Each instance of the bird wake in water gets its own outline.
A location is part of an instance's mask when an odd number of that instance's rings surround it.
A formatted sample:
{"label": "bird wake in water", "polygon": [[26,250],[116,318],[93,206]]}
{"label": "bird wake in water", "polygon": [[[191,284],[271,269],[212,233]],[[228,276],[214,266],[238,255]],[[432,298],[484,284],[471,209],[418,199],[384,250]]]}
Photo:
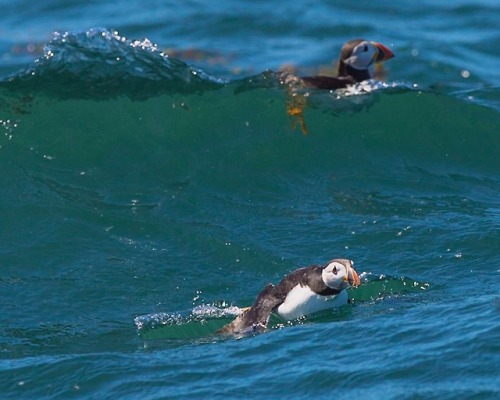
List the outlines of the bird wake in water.
{"label": "bird wake in water", "polygon": [[[204,304],[183,312],[162,312],[142,315],[135,317],[134,321],[141,339],[146,340],[193,340],[207,338],[214,338],[220,336],[220,330],[244,313],[249,307],[239,307],[226,302],[216,302],[212,304]],[[349,304],[326,312],[321,312],[294,320],[286,321],[273,313],[270,317],[267,330],[273,330],[306,323],[321,322],[330,322],[344,319],[350,315],[350,311],[358,307],[370,307],[375,304],[381,305],[377,310],[384,309],[384,304],[390,304],[390,308],[394,308],[399,300],[404,300],[408,296],[415,295],[430,288],[430,283],[420,282],[408,277],[376,276],[365,272],[358,275],[362,284],[348,290]],[[255,334],[255,330],[249,329],[243,335]],[[236,338],[242,335],[232,333]]]}

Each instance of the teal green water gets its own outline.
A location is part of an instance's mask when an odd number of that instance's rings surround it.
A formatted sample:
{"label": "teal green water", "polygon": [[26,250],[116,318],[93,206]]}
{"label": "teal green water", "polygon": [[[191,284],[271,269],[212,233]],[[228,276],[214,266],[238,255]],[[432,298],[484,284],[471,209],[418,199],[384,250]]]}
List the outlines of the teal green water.
{"label": "teal green water", "polygon": [[[193,43],[203,50],[209,38],[222,45],[227,63],[212,65],[206,52],[198,62],[167,57],[147,41],[136,43],[102,28],[55,35],[37,62],[20,67],[28,56],[3,57],[0,87],[0,277],[0,390],[6,398],[230,398],[495,399],[500,392],[498,376],[500,332],[500,233],[499,180],[498,50],[488,54],[486,39],[499,36],[490,20],[498,8],[491,2],[426,5],[429,14],[413,12],[426,27],[415,38],[395,28],[414,23],[405,10],[393,7],[394,27],[387,32],[370,28],[372,17],[385,14],[383,5],[344,8],[334,2],[314,3],[316,8],[305,16],[311,26],[291,29],[284,14],[258,30],[257,17],[270,12],[266,3],[225,12],[207,8],[205,17],[215,24],[212,30],[205,26],[207,40]],[[396,58],[390,62],[388,83],[371,82],[342,93],[309,93],[304,116],[310,134],[304,136],[287,114],[288,91],[270,71],[261,73],[280,55],[278,42],[310,44],[311,51],[300,60],[308,69],[316,58],[319,42],[338,47],[345,36],[358,36],[355,29],[370,37],[392,34]],[[249,306],[262,287],[301,266],[325,262],[335,257],[353,258],[364,285],[350,291],[351,304],[338,310],[286,324],[274,319],[268,332],[242,338],[221,338],[213,333],[232,318],[237,307]],[[79,5],[107,25],[144,34],[175,38],[184,46],[190,41],[172,25],[154,30],[155,13],[117,17],[105,5]],[[252,21],[240,29],[249,34],[247,49],[256,49],[260,31],[265,36],[261,59],[249,50],[234,53],[245,41],[239,34],[223,39],[222,32],[235,29],[234,21]],[[51,25],[55,16],[66,15],[77,30],[86,18],[73,16],[74,8],[39,9],[46,19],[37,29]],[[334,29],[342,40],[326,39],[320,16],[335,9],[345,24]],[[457,17],[473,32],[464,43],[453,44]],[[186,5],[178,7],[178,19],[192,21],[194,9]],[[233,75],[236,65],[251,62],[258,71]],[[456,57],[474,46],[471,58],[461,64]],[[485,55],[476,70],[472,60],[478,53]],[[439,32],[446,48],[433,44]],[[5,17],[15,30],[14,13]],[[151,27],[135,25],[141,16]]]}

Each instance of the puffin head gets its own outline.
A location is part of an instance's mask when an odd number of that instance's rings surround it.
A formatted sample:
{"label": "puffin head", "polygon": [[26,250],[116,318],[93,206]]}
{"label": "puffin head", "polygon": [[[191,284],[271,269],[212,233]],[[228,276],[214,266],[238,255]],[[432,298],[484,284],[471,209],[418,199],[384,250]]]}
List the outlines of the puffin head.
{"label": "puffin head", "polygon": [[357,82],[373,78],[372,77],[370,70],[375,63],[382,62],[394,57],[393,52],[380,43],[368,41],[363,39],[357,39],[346,42],[341,49],[339,64],[338,77],[344,77],[351,76]]}
{"label": "puffin head", "polygon": [[322,278],[324,282],[329,288],[341,291],[352,286],[357,286],[361,284],[360,278],[353,267],[353,261],[346,259],[333,259],[324,268],[322,272]]}

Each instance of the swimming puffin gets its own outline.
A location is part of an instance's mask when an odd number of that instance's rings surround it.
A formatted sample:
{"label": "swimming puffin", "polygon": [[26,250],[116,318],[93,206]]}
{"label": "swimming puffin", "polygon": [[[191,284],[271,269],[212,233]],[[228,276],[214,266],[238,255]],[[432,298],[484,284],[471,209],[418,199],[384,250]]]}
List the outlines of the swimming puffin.
{"label": "swimming puffin", "polygon": [[266,329],[270,317],[273,312],[285,320],[291,320],[321,311],[347,304],[348,297],[345,289],[361,284],[360,279],[353,267],[353,261],[346,259],[334,259],[324,266],[314,265],[298,269],[283,278],[276,286],[269,284],[260,292],[252,306],[246,309],[232,322],[223,327],[218,333],[227,334],[258,332]]}
{"label": "swimming puffin", "polygon": [[308,135],[309,131],[306,125],[303,113],[307,103],[307,98],[294,92],[296,88],[331,90],[343,89],[353,84],[367,80],[372,78],[371,68],[376,64],[394,57],[394,53],[382,44],[361,39],[347,41],[342,47],[338,63],[338,77],[333,77],[320,75],[312,76],[298,77],[285,71],[277,73],[281,83],[289,86],[289,99],[287,102],[287,114],[293,118],[292,125],[292,130],[298,124],[304,135]]}
{"label": "swimming puffin", "polygon": [[339,60],[337,77],[322,76],[322,75],[306,77],[301,77],[300,80],[305,87],[330,90],[334,90],[344,88],[357,82],[361,82],[373,78],[370,69],[375,63],[385,61],[394,57],[394,53],[382,44],[361,39],[349,40],[344,44],[341,50]]}

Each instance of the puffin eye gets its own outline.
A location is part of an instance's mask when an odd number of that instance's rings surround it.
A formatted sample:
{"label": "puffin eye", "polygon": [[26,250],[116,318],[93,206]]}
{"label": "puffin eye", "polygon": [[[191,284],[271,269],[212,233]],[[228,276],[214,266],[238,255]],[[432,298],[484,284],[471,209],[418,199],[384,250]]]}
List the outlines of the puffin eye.
{"label": "puffin eye", "polygon": [[368,46],[365,44],[363,47],[363,51],[366,52],[368,51]]}
{"label": "puffin eye", "polygon": [[336,275],[337,275],[338,271],[337,267],[336,266],[332,269],[332,273]]}

